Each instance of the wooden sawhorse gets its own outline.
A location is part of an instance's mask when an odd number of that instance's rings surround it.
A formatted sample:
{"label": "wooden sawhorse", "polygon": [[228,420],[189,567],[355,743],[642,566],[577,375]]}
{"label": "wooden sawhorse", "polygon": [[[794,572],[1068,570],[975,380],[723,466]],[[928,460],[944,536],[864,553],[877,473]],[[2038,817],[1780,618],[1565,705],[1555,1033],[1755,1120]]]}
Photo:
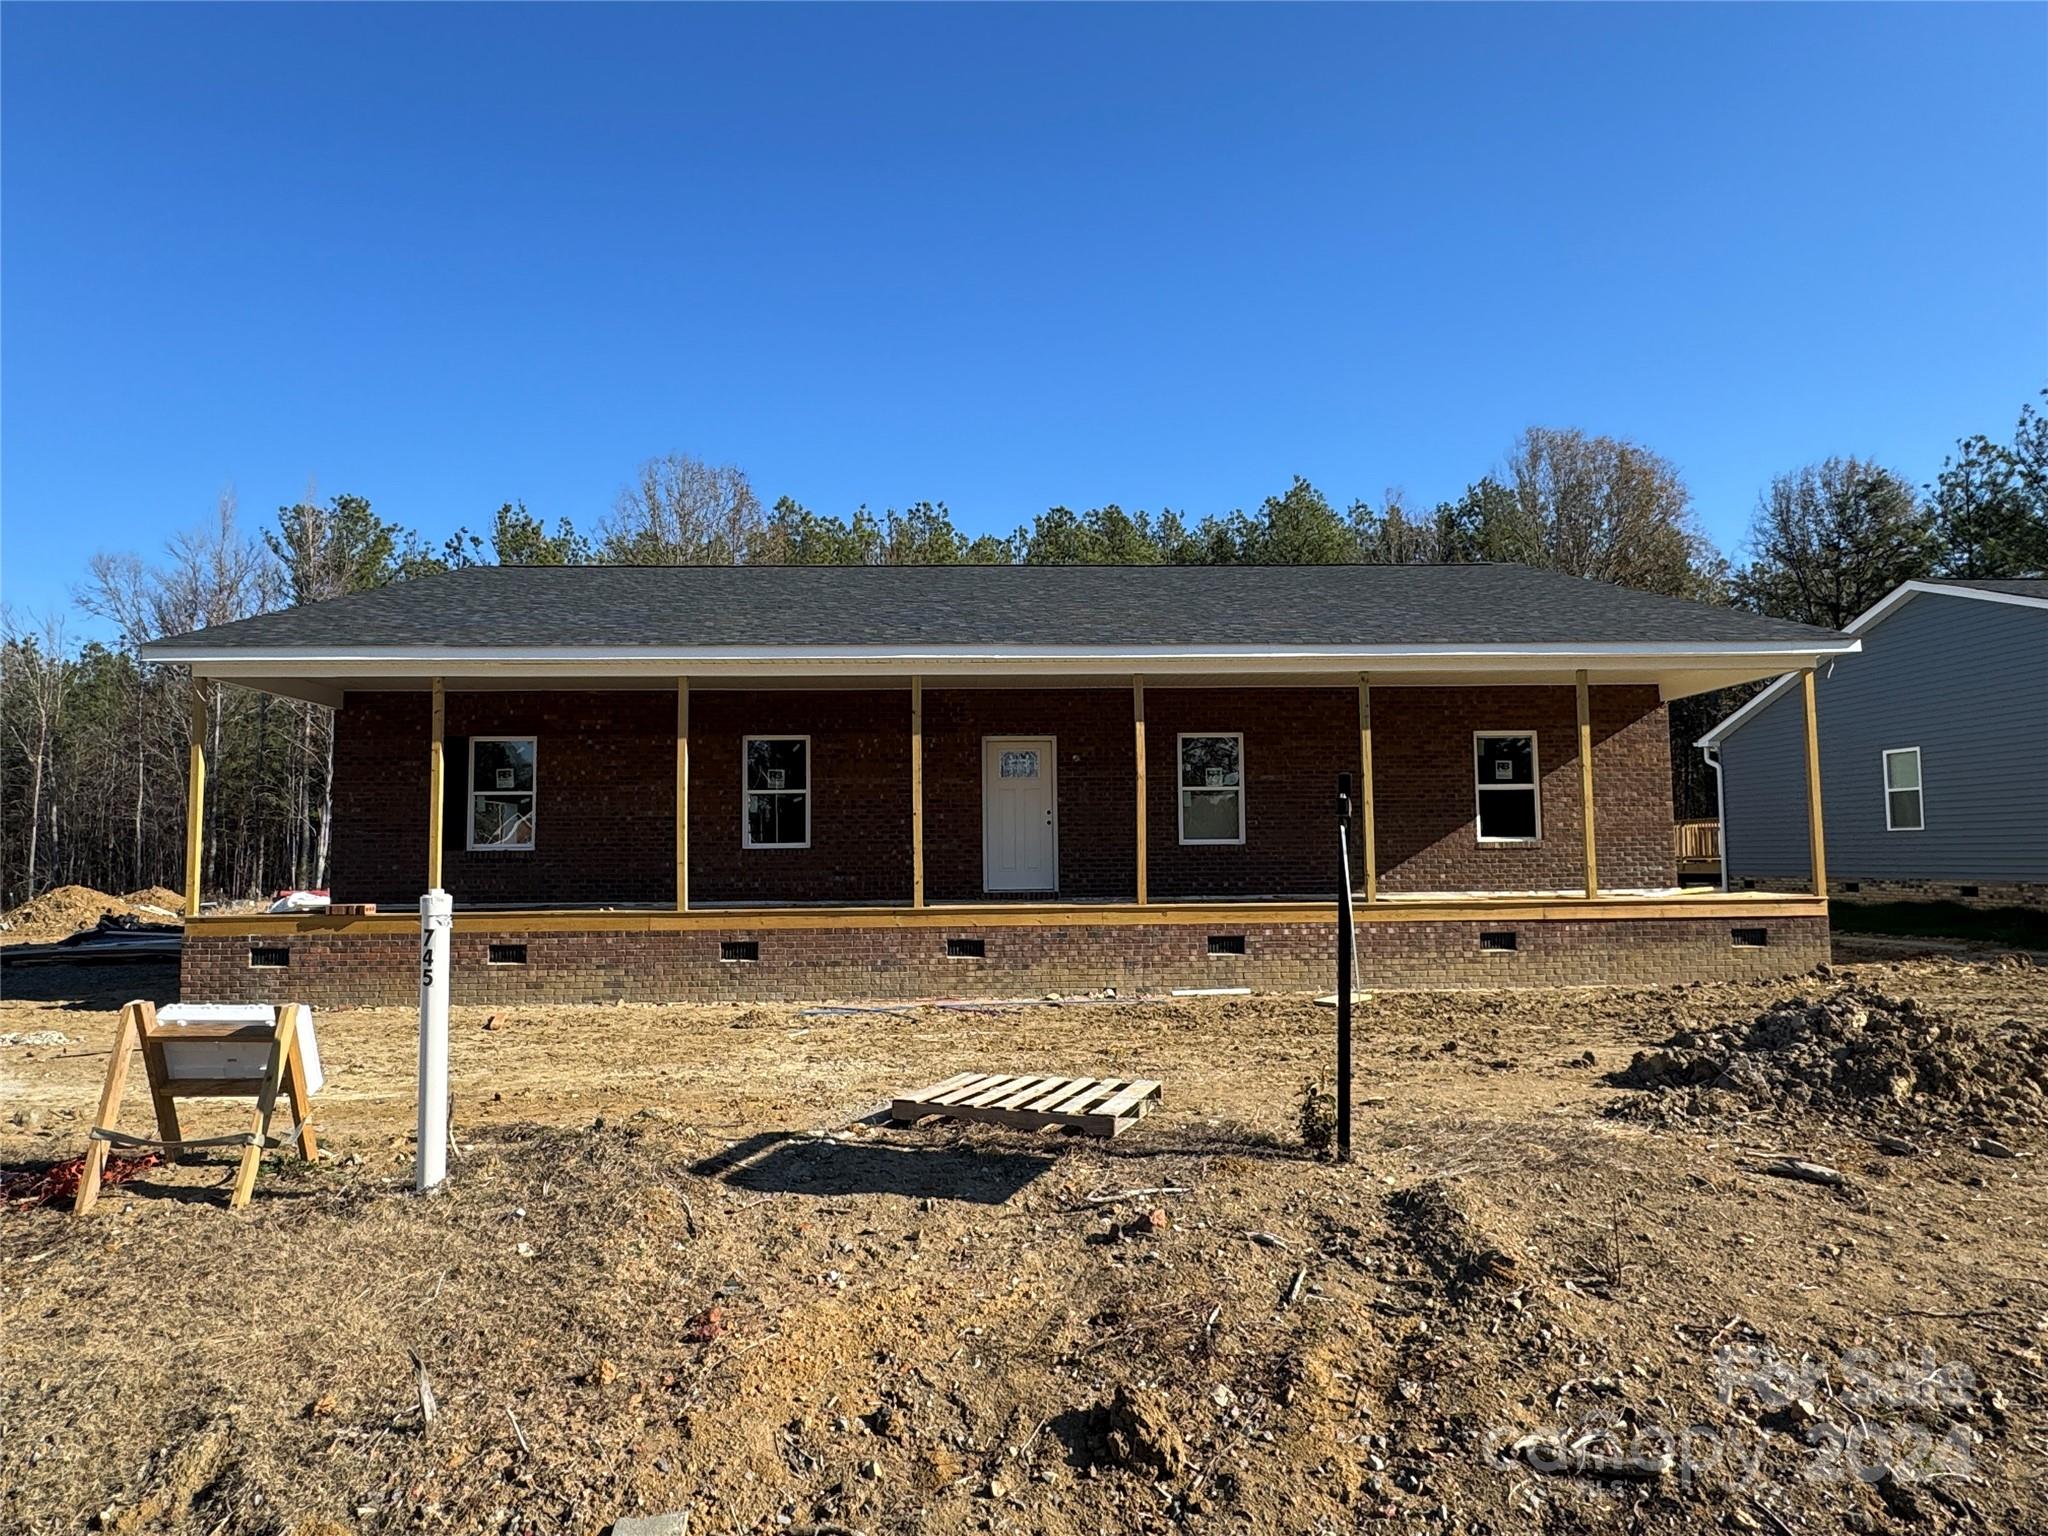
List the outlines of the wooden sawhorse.
{"label": "wooden sawhorse", "polygon": [[[159,1024],[155,1003],[134,1000],[122,1008],[72,1214],[88,1213],[99,1196],[102,1174],[110,1146],[159,1148],[174,1153],[210,1147],[241,1146],[242,1153],[228,1208],[244,1208],[251,1196],[264,1151],[296,1145],[300,1156],[310,1163],[318,1154],[310,1117],[312,1092],[298,1028],[303,1008],[295,1003],[261,1009],[221,1009],[240,1018]],[[198,1097],[254,1098],[255,1116],[251,1131],[194,1140],[183,1139],[175,1100]],[[157,1137],[139,1137],[119,1131],[115,1125],[126,1084],[131,1050],[140,1048],[154,1108]],[[288,1138],[272,1138],[269,1125],[280,1092],[289,1100],[295,1128]],[[229,1075],[194,1075],[215,1062]]]}

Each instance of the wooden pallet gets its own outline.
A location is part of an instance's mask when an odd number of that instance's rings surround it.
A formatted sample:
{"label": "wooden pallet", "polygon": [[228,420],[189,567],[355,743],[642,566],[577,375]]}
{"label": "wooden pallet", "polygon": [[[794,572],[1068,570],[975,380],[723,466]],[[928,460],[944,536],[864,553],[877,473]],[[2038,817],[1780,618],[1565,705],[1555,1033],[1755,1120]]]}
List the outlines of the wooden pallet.
{"label": "wooden pallet", "polygon": [[891,1104],[891,1120],[906,1124],[932,1116],[997,1123],[1019,1129],[1067,1128],[1111,1138],[1130,1128],[1161,1100],[1162,1084],[1156,1080],[1099,1079],[1042,1074],[1026,1075],[962,1072],[916,1092],[896,1097]]}

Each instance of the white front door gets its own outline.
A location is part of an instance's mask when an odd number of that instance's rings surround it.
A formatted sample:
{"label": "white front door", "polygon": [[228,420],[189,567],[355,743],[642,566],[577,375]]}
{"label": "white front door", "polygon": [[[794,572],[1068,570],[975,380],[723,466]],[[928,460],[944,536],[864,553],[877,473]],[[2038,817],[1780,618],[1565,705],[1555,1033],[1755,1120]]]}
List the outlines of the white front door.
{"label": "white front door", "polygon": [[989,892],[1058,890],[1055,770],[1055,740],[1051,737],[984,737],[984,889]]}

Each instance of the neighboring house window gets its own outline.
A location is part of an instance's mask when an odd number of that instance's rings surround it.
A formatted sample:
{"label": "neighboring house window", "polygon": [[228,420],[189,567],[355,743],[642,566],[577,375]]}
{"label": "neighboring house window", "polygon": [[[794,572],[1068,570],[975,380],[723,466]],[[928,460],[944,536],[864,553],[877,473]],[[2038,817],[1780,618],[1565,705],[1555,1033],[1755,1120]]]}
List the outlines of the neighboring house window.
{"label": "neighboring house window", "polygon": [[1242,733],[1178,735],[1180,841],[1184,844],[1242,844],[1245,840],[1245,819]]}
{"label": "neighboring house window", "polygon": [[526,851],[535,847],[536,763],[536,737],[471,737],[470,741],[468,849],[478,851]]}
{"label": "neighboring house window", "polygon": [[1541,837],[1541,816],[1536,734],[1532,733],[1480,732],[1475,735],[1478,840],[1482,843],[1531,842]]}
{"label": "neighboring house window", "polygon": [[743,847],[753,849],[809,847],[809,736],[751,736],[743,738]]}
{"label": "neighboring house window", "polygon": [[1888,749],[1883,754],[1887,830],[1894,831],[1919,831],[1924,829],[1924,812],[1920,748]]}

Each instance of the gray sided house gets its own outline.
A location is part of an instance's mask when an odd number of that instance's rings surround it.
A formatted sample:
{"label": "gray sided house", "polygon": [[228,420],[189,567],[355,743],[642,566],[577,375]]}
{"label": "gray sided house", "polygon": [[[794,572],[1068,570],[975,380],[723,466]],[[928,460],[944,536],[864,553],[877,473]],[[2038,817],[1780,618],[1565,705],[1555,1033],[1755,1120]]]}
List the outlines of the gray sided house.
{"label": "gray sided house", "polygon": [[[1827,872],[1831,893],[1868,899],[1949,899],[1976,905],[2048,905],[2048,579],[1914,582],[1905,583],[1846,627],[1863,642],[1860,653],[1837,658],[1816,677]],[[1729,889],[1767,888],[1810,880],[1801,700],[1796,677],[1786,677],[1707,733],[1698,744],[1719,771],[1724,870]]]}

